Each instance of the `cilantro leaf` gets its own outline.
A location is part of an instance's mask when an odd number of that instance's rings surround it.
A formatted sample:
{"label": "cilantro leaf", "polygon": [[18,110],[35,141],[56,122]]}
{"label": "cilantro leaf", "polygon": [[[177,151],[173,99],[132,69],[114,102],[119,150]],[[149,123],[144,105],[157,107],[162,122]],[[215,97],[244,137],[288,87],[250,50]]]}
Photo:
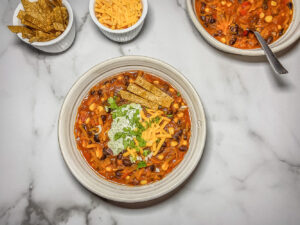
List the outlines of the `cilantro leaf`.
{"label": "cilantro leaf", "polygon": [[149,149],[145,149],[144,151],[143,149],[143,154],[144,156],[148,156],[149,155],[151,151]]}
{"label": "cilantro leaf", "polygon": [[143,161],[139,161],[137,164],[138,168],[139,169],[147,166],[146,162]]}

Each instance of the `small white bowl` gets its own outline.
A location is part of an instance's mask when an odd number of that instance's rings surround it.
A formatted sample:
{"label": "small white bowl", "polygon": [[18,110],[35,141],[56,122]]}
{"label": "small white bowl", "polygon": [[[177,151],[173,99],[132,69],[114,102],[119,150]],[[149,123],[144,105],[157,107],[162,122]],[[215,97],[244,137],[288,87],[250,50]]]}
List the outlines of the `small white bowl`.
{"label": "small white bowl", "polygon": [[[61,152],[66,163],[72,173],[82,185],[95,194],[114,201],[131,203],[148,201],[158,198],[174,190],[186,180],[196,167],[202,155],[206,136],[206,123],[204,111],[199,97],[196,91],[189,81],[184,76],[171,66],[158,60],[146,57],[138,56],[124,56],[106,61],[95,66],[86,72],[72,87],[66,97],[62,106],[58,123],[58,136]],[[127,186],[111,182],[98,175],[83,157],[77,147],[74,135],[74,126],[77,114],[77,110],[81,103],[92,87],[102,80],[119,73],[134,70],[142,70],[146,72],[157,76],[164,80],[168,81],[171,85],[178,89],[186,101],[189,108],[191,123],[191,136],[189,149],[180,164],[169,174],[161,180],[154,183],[142,186]]]}
{"label": "small white bowl", "polygon": [[142,1],[143,9],[142,14],[138,21],[132,26],[128,28],[124,29],[114,30],[107,27],[101,24],[97,18],[94,10],[95,0],[90,0],[89,7],[89,9],[90,15],[93,21],[98,27],[105,36],[114,41],[119,42],[125,42],[129,41],[133,39],[138,35],[142,28],[148,11],[148,1],[146,0],[140,0]]}
{"label": "small white bowl", "polygon": [[[241,49],[232,47],[222,43],[209,34],[201,24],[198,20],[196,14],[194,4],[195,6],[195,0],[186,0],[187,7],[188,13],[194,25],[204,38],[210,44],[214,47],[222,51],[234,54],[252,56],[260,56],[265,54],[261,48],[253,49]],[[273,52],[279,52],[285,49],[291,45],[296,41],[297,41],[300,36],[300,0],[293,0],[293,10],[294,12],[292,21],[288,29],[283,36],[270,45]]]}
{"label": "small white bowl", "polygon": [[[61,35],[54,39],[49,41],[43,42],[36,42],[30,43],[28,39],[24,38],[22,38],[22,34],[18,32],[17,36],[24,42],[42,51],[50,53],[57,53],[62,52],[68,49],[72,44],[74,40],[75,36],[75,22],[73,18],[73,12],[71,7],[69,3],[65,0],[61,1],[66,8],[68,12],[69,16],[69,20],[68,25],[64,32]],[[22,25],[21,21],[17,18],[17,16],[20,10],[24,10],[22,3],[19,3],[19,4],[15,10],[13,18],[13,25]]]}

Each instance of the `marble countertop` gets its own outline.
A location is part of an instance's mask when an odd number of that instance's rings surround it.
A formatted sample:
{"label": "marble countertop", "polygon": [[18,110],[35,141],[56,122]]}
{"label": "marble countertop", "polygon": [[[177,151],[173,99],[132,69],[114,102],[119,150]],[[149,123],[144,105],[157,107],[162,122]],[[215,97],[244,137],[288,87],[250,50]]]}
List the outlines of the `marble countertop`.
{"label": "marble countertop", "polygon": [[[293,225],[300,224],[300,99],[300,46],[298,42],[280,55],[280,60],[288,69],[290,73],[286,76],[276,76],[264,59],[241,57],[220,52],[207,44],[190,22],[186,10],[185,0],[149,0],[149,12],[143,31],[134,41],[124,44],[115,43],[104,37],[93,23],[88,13],[88,1],[70,0],[75,15],[77,35],[73,45],[66,53],[53,55],[40,52],[24,44],[4,26],[11,23],[12,14],[19,0],[2,0],[0,10],[1,14],[0,57],[0,119],[2,126],[0,144],[0,224],[103,224],[111,225],[193,224],[270,225]],[[160,59],[172,65],[184,74],[194,85],[202,99],[206,111],[208,130],[207,142],[202,160],[192,176],[184,186],[170,197],[158,203],[135,209],[117,205],[94,195],[81,186],[70,173],[62,158],[57,141],[57,120],[64,97],[73,83],[89,68],[102,61],[124,55],[144,55]]]}

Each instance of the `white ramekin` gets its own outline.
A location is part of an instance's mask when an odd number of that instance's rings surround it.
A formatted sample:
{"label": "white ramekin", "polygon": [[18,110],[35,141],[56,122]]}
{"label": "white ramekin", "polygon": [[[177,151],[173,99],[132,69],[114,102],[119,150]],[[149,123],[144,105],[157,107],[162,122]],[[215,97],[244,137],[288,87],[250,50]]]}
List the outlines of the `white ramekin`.
{"label": "white ramekin", "polygon": [[[254,49],[241,49],[232,47],[222,43],[210,35],[201,24],[198,20],[195,11],[194,7],[195,3],[195,0],[186,0],[187,7],[188,13],[193,23],[198,31],[199,31],[206,41],[214,47],[222,51],[234,54],[250,56],[259,56],[264,55],[264,51],[260,48]],[[291,45],[300,38],[300,0],[294,0],[293,3],[294,12],[292,21],[288,29],[283,36],[270,45],[273,52],[279,52],[285,49]]]}
{"label": "white ramekin", "polygon": [[[172,191],[178,187],[186,180],[196,167],[202,155],[206,136],[206,123],[205,116],[201,101],[196,91],[189,81],[184,76],[171,66],[161,61],[147,57],[137,56],[125,56],[117,58],[111,59],[95,66],[89,70],[72,86],[65,99],[61,109],[58,124],[58,136],[61,152],[66,163],[72,173],[82,185],[95,194],[114,201],[131,203],[149,201],[160,197]],[[180,164],[169,174],[161,180],[154,183],[142,186],[127,186],[111,182],[103,178],[94,171],[81,154],[77,147],[74,135],[74,126],[78,108],[82,101],[88,93],[90,89],[100,81],[110,76],[126,71],[131,71],[133,70],[142,70],[157,76],[167,81],[173,86],[178,89],[186,101],[189,108],[191,123],[191,136],[189,149]]]}
{"label": "white ramekin", "polygon": [[[69,16],[69,20],[68,25],[64,32],[61,35],[54,39],[46,42],[36,42],[30,43],[28,39],[22,38],[22,34],[18,32],[17,36],[24,42],[42,51],[50,53],[57,53],[62,52],[68,49],[72,44],[74,40],[75,36],[75,25],[73,13],[72,9],[69,3],[65,0],[61,1],[66,8],[68,12]],[[19,4],[15,10],[13,18],[13,25],[22,25],[20,20],[17,17],[18,14],[20,10],[24,10],[22,3],[19,3]]]}
{"label": "white ramekin", "polygon": [[139,20],[132,26],[128,28],[124,29],[117,30],[113,30],[101,24],[96,17],[94,8],[95,2],[95,0],[90,0],[89,7],[89,9],[90,15],[93,21],[98,27],[105,36],[114,41],[119,42],[125,42],[129,41],[133,39],[138,35],[142,28],[147,14],[148,8],[148,4],[147,0],[140,0],[142,1],[143,9],[142,14]]}

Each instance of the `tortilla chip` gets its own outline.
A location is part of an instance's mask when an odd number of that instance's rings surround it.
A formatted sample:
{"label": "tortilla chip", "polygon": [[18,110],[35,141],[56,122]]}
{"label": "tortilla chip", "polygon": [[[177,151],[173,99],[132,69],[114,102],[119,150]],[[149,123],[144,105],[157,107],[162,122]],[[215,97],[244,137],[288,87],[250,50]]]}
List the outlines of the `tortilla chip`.
{"label": "tortilla chip", "polygon": [[165,107],[169,107],[174,100],[174,99],[164,92],[162,91],[154,85],[144,79],[140,76],[139,75],[135,81],[135,83],[149,91],[153,94],[157,96],[161,99],[163,99],[164,103],[162,104],[167,105],[169,105]]}
{"label": "tortilla chip", "polygon": [[127,90],[141,97],[158,104],[163,106],[165,107],[169,107],[170,105],[166,102],[164,98],[161,98],[155,95],[150,92],[149,92],[142,88],[132,83],[131,82],[127,88]]}
{"label": "tortilla chip", "polygon": [[22,38],[28,38],[30,42],[39,41],[48,41],[53,39],[59,36],[66,29],[68,22],[68,18],[69,16],[66,8],[62,4],[62,0],[38,0],[32,3],[31,0],[21,0],[22,5],[23,3],[24,10],[20,10],[17,16],[18,18],[24,26],[7,26],[13,33],[22,33]]}
{"label": "tortilla chip", "polygon": [[157,110],[158,108],[158,104],[155,103],[142,98],[136,95],[126,91],[122,90],[121,89],[120,94],[122,98],[130,101],[136,103],[143,105],[154,110]]}

